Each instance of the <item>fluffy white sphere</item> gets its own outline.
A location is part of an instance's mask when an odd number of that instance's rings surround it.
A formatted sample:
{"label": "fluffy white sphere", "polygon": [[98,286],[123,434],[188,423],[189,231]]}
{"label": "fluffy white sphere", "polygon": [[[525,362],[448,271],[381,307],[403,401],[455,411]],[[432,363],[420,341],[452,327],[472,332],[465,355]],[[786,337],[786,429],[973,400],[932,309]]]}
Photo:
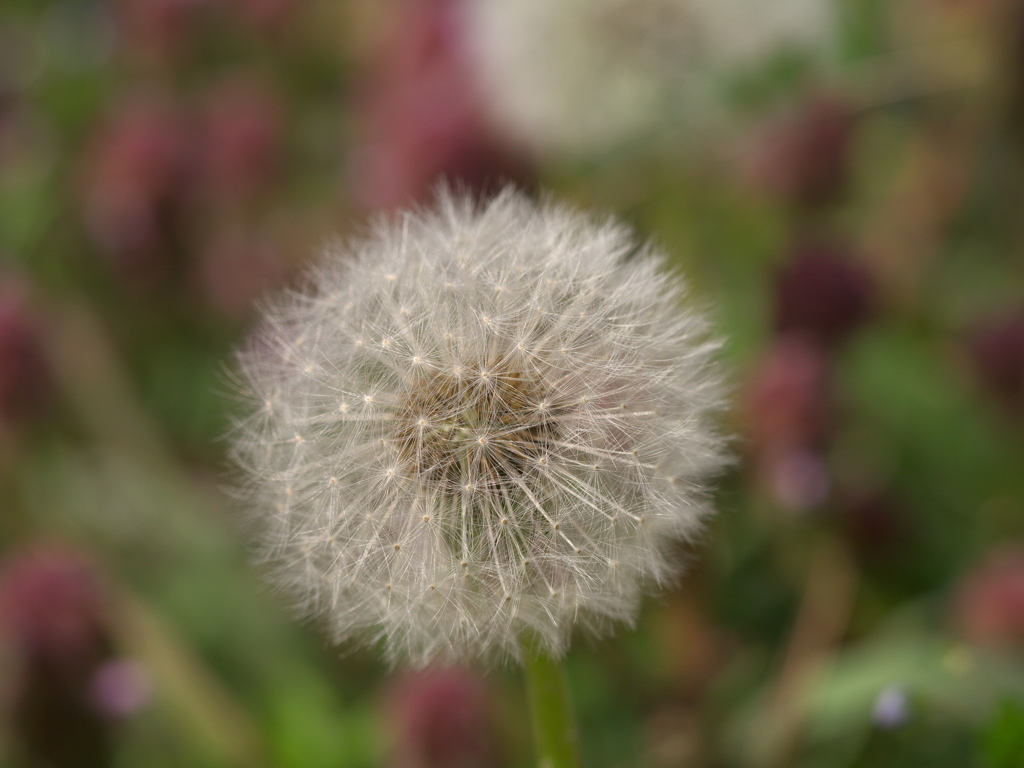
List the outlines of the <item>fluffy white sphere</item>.
{"label": "fluffy white sphere", "polygon": [[619,143],[655,134],[659,122],[675,127],[720,123],[723,110],[722,92],[731,81],[769,63],[772,56],[788,50],[806,51],[818,60],[831,46],[836,13],[834,0],[470,0],[465,4],[470,40],[482,81],[497,118],[518,138],[541,152],[589,153],[608,149]]}
{"label": "fluffy white sphere", "polygon": [[434,211],[407,213],[378,225],[369,237],[330,249],[309,275],[307,291],[278,300],[240,359],[241,378],[254,403],[234,440],[235,457],[247,477],[248,502],[276,583],[299,597],[303,610],[326,620],[339,641],[353,636],[384,641],[389,657],[416,664],[518,654],[522,633],[531,632],[556,656],[564,651],[574,626],[600,631],[616,620],[632,621],[643,589],[678,572],[671,545],[696,535],[708,510],[706,481],[722,464],[721,441],[709,420],[721,399],[720,380],[711,362],[716,347],[702,315],[684,307],[684,292],[656,254],[638,246],[627,229],[507,191],[486,205],[443,193]]}

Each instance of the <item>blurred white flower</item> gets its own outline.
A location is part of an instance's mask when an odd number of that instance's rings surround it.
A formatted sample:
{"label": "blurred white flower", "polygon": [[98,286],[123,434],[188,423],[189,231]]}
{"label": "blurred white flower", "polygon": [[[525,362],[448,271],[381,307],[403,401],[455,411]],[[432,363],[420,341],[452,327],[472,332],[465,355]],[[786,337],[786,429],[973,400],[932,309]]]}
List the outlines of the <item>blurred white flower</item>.
{"label": "blurred white flower", "polygon": [[279,586],[298,596],[305,612],[325,618],[338,641],[354,636],[384,641],[389,658],[421,663],[519,654],[520,635],[531,630],[554,655],[564,652],[574,625],[600,633],[614,620],[632,620],[644,586],[665,581],[680,569],[670,547],[697,534],[708,511],[706,481],[722,464],[721,442],[709,419],[720,404],[721,387],[711,359],[717,346],[702,315],[683,306],[684,292],[657,254],[638,246],[627,229],[507,191],[482,207],[463,197],[440,194],[436,211],[407,213],[377,226],[367,238],[330,249],[309,276],[307,291],[278,301],[240,359],[242,378],[254,407],[239,426],[234,453],[245,474],[258,534]]}
{"label": "blurred white flower", "polygon": [[769,62],[773,56],[790,49],[817,54],[829,46],[833,28],[834,0],[547,0],[477,0],[466,4],[481,75],[497,117],[515,136],[542,151],[592,152],[651,133],[659,121],[699,124],[721,108],[721,90],[729,81]]}

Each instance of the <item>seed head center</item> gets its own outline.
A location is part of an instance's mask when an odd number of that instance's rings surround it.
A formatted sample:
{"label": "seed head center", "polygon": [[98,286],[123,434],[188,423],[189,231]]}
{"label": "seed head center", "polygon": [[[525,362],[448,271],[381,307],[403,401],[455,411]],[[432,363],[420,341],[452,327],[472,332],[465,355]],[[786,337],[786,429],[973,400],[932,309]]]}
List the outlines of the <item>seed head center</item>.
{"label": "seed head center", "polygon": [[514,490],[515,480],[536,470],[537,461],[547,450],[548,443],[557,437],[556,415],[541,372],[522,370],[508,365],[470,364],[458,366],[459,372],[437,372],[415,378],[410,384],[396,420],[391,442],[397,446],[404,474],[417,481],[424,490],[445,496],[465,493],[467,487],[494,490],[504,481]]}

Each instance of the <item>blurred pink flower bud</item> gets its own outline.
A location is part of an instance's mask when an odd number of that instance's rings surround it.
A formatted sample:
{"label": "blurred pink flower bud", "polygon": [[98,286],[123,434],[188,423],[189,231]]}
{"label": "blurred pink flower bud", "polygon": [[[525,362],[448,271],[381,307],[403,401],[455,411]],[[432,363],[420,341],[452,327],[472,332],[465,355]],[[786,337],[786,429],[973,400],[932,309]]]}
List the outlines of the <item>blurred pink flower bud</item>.
{"label": "blurred pink flower bud", "polygon": [[199,11],[210,0],[120,0],[117,5],[118,11],[118,23],[122,44],[134,54],[146,59],[162,59],[172,57],[180,51],[192,38]]}
{"label": "blurred pink flower bud", "polygon": [[182,111],[174,103],[146,97],[129,99],[115,109],[90,146],[85,177],[84,200],[85,223],[95,245],[111,259],[118,271],[130,279],[146,281],[161,277],[166,269],[169,245],[173,241],[183,195],[191,179],[193,160],[192,132]]}
{"label": "blurred pink flower bud", "polygon": [[87,560],[79,554],[58,547],[51,546],[32,550],[7,559],[0,574],[0,613],[5,636],[14,640],[27,659],[37,658],[75,666],[80,660],[94,658],[103,644],[101,625],[101,602],[98,579]]}
{"label": "blurred pink flower bud", "polygon": [[243,79],[235,79],[223,83],[209,95],[205,112],[202,155],[202,169],[207,191],[218,205],[241,198],[248,198],[264,189],[272,181],[280,162],[283,119],[283,108],[276,94],[262,83]]}
{"label": "blurred pink flower bud", "polygon": [[30,308],[26,291],[17,283],[0,278],[0,433],[6,427],[23,424],[40,413],[52,395],[51,372],[43,350],[41,332],[37,319]]}
{"label": "blurred pink flower bud", "polygon": [[369,66],[359,103],[359,132],[364,138],[350,160],[349,175],[354,197],[365,208],[391,208],[424,199],[442,176],[475,192],[496,191],[504,180],[528,186],[532,177],[531,165],[523,151],[509,145],[489,124],[463,36],[464,12],[460,0],[406,0],[396,4],[387,38]]}
{"label": "blurred pink flower bud", "polygon": [[843,341],[869,318],[874,292],[871,277],[864,269],[845,258],[841,251],[827,246],[808,245],[798,248],[791,260],[782,266],[775,279],[775,320],[777,331],[803,333],[826,347],[833,346]]}
{"label": "blurred pink flower bud", "polygon": [[835,202],[844,193],[847,183],[852,126],[851,112],[848,105],[838,98],[816,94],[782,119],[768,127],[756,141],[751,158],[750,176],[756,186],[796,204],[813,207]]}
{"label": "blurred pink flower bud", "polygon": [[1013,313],[992,318],[978,325],[970,335],[968,342],[968,351],[979,381],[1004,407],[1018,414],[1024,411],[1024,312],[1018,311]]}
{"label": "blurred pink flower bud", "polygon": [[257,30],[274,33],[280,30],[281,26],[287,22],[298,9],[300,4],[299,0],[230,0],[235,10],[244,21]]}
{"label": "blurred pink flower bud", "polygon": [[109,734],[103,714],[94,707],[89,694],[94,674],[110,655],[101,585],[90,563],[78,553],[49,545],[7,558],[0,573],[0,643],[11,652],[14,673],[4,683],[17,747],[30,758],[30,763],[58,768],[98,768],[109,764]]}
{"label": "blurred pink flower bud", "polygon": [[[15,89],[0,80],[0,171],[7,162],[17,157],[20,143],[18,133],[19,96]],[[4,42],[0,37],[0,45]],[[3,64],[2,58],[0,64]]]}
{"label": "blurred pink flower bud", "polygon": [[831,424],[831,405],[828,376],[828,361],[821,347],[806,337],[795,333],[776,338],[754,371],[746,388],[745,409],[754,463],[766,486],[778,502],[787,508],[801,510],[817,506],[828,494],[831,479],[819,453],[826,443]]}
{"label": "blurred pink flower bud", "polygon": [[783,508],[797,512],[804,512],[820,506],[827,500],[832,485],[829,470],[823,458],[813,452],[796,450],[765,458],[765,462],[768,473],[769,488],[775,501]]}
{"label": "blurred pink flower bud", "polygon": [[391,697],[391,708],[398,733],[397,753],[391,764],[394,768],[495,768],[503,763],[497,755],[487,692],[482,682],[467,672],[454,669],[444,669],[409,675],[400,682]]}
{"label": "blurred pink flower bud", "polygon": [[774,453],[799,449],[815,450],[824,443],[831,425],[827,359],[819,346],[799,335],[784,335],[774,340],[752,374],[746,392],[747,421],[752,444],[758,453]]}
{"label": "blurred pink flower bud", "polygon": [[252,307],[253,301],[271,288],[284,282],[290,271],[283,255],[267,237],[239,230],[227,230],[217,235],[201,255],[196,276],[197,288],[211,306],[230,319],[240,320]]}
{"label": "blurred pink flower bud", "polygon": [[953,602],[953,616],[957,630],[971,642],[996,646],[1024,646],[1024,545],[1018,544],[993,551],[962,580]]}

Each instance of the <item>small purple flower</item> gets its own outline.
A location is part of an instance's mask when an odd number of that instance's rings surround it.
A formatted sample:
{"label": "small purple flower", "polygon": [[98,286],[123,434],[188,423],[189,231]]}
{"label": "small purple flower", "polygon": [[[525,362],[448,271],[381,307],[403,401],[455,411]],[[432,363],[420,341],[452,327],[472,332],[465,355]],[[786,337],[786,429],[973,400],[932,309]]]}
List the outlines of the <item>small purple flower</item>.
{"label": "small purple flower", "polygon": [[910,709],[908,699],[904,687],[899,684],[893,684],[882,690],[878,695],[874,703],[872,713],[872,719],[876,727],[885,730],[890,730],[900,727],[910,718]]}
{"label": "small purple flower", "polygon": [[831,486],[831,477],[827,466],[821,456],[805,451],[794,451],[776,458],[771,464],[770,487],[777,502],[788,509],[799,512],[810,510],[823,504],[828,497]]}
{"label": "small purple flower", "polygon": [[113,719],[119,719],[132,715],[144,708],[150,700],[152,686],[149,674],[143,665],[132,659],[118,658],[107,662],[98,668],[92,678],[90,686],[90,697],[96,710]]}

